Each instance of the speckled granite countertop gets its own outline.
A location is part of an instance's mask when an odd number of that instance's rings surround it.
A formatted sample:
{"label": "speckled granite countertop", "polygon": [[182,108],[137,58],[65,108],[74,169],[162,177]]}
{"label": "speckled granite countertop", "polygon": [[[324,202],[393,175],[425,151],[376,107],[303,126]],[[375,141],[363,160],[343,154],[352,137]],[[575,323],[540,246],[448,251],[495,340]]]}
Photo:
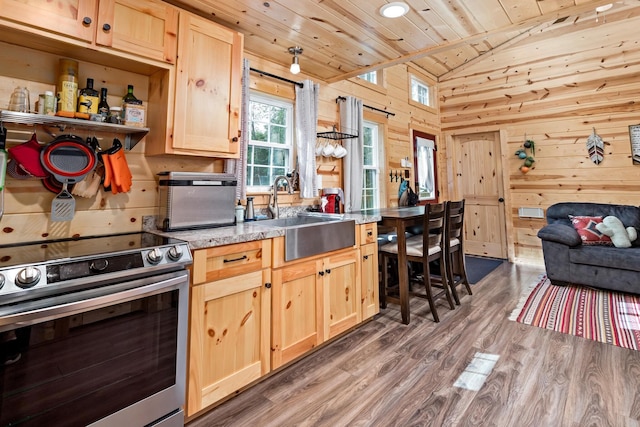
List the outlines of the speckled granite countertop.
{"label": "speckled granite countertop", "polygon": [[[261,221],[255,221],[242,223],[232,226],[180,231],[166,232],[156,229],[154,224],[146,230],[155,234],[187,241],[192,249],[200,249],[231,244],[272,238],[277,237],[284,236],[285,229],[281,227],[276,227],[261,223]],[[353,220],[358,224],[362,224],[376,222],[381,219],[380,215],[363,213],[353,213],[349,214],[344,214],[344,220]]]}

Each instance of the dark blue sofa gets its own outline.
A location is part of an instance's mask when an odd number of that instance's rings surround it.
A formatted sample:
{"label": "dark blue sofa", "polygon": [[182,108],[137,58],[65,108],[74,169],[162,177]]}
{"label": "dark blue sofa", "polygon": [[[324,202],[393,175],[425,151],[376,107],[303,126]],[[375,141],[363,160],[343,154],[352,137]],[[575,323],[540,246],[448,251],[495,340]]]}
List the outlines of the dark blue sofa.
{"label": "dark blue sofa", "polygon": [[546,273],[553,284],[565,285],[570,283],[636,294],[640,294],[640,238],[633,242],[631,248],[617,248],[613,246],[597,246],[583,245],[580,237],[571,224],[569,216],[615,216],[621,220],[625,227],[633,226],[640,233],[640,208],[635,206],[592,203],[567,202],[555,204],[549,207],[546,213],[547,225],[538,231],[538,237],[542,240],[542,244]]}

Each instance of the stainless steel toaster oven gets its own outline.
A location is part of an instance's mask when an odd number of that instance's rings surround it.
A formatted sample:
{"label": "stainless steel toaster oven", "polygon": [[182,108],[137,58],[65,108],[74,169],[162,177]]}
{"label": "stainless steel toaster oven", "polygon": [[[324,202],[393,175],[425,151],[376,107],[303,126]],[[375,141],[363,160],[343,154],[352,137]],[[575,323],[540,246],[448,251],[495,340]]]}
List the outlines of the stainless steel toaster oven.
{"label": "stainless steel toaster oven", "polygon": [[235,203],[237,180],[235,176],[230,174],[193,172],[160,172],[159,177],[159,211],[157,223],[158,227],[165,231],[204,228],[231,225],[235,224]]}

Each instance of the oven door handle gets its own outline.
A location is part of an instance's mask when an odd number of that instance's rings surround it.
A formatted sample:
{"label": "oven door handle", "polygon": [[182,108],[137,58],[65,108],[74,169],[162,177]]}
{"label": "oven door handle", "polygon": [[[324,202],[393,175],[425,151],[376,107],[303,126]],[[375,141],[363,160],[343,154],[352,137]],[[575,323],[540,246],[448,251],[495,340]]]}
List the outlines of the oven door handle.
{"label": "oven door handle", "polygon": [[188,292],[188,274],[187,270],[183,270],[152,277],[134,280],[127,282],[52,297],[33,301],[28,301],[9,306],[0,307],[0,332],[7,330],[30,325],[105,307],[177,289]]}

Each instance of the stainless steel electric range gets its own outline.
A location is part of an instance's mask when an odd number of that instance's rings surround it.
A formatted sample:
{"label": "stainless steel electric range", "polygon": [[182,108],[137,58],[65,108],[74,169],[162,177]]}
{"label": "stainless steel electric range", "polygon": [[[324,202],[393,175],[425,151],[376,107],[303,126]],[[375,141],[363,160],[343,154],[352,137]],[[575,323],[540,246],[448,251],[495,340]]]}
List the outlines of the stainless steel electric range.
{"label": "stainless steel electric range", "polygon": [[186,348],[189,274],[186,268],[193,261],[187,242],[146,233],[134,233],[109,236],[41,242],[0,247],[0,426],[108,426],[116,425],[137,426],[182,426],[186,376]]}

